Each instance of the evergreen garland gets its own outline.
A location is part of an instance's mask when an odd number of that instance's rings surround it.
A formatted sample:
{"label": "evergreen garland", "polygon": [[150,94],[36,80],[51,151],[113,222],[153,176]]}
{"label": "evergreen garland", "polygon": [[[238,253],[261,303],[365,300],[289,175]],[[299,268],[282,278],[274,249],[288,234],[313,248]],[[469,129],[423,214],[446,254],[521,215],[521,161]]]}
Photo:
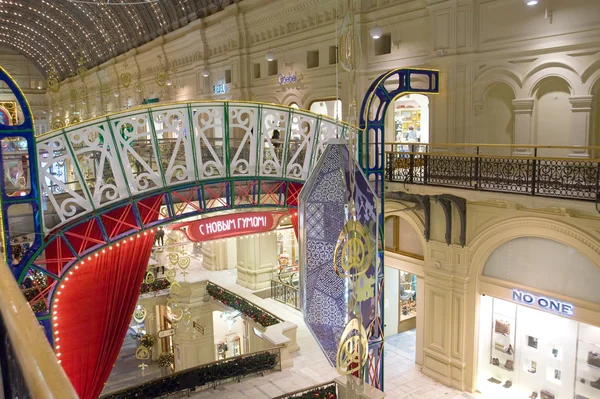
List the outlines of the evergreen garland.
{"label": "evergreen garland", "polygon": [[171,284],[167,279],[158,279],[150,283],[142,283],[141,287],[140,288],[140,295],[145,294],[149,292],[155,292],[169,288]]}
{"label": "evergreen garland", "polygon": [[251,319],[264,327],[272,326],[281,322],[281,321],[273,315],[254,305],[250,302],[220,287],[209,282],[207,285],[207,292],[212,298],[240,312],[245,316]]}
{"label": "evergreen garland", "polygon": [[289,397],[285,399],[337,399],[336,385],[334,384],[329,386],[316,388],[306,392],[296,395],[289,396]]}

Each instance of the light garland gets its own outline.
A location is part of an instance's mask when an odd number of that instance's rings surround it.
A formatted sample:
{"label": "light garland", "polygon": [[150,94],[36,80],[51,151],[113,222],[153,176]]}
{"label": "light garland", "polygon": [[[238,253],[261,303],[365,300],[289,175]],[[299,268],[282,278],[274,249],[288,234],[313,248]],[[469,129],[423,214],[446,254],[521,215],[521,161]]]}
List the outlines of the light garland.
{"label": "light garland", "polygon": [[[53,311],[52,317],[54,334],[55,352],[59,365],[62,361],[60,358],[62,354],[60,351],[60,345],[56,344],[60,341],[59,332],[59,324],[58,305],[59,299],[57,296],[53,301],[52,307]],[[66,288],[66,283],[69,279],[69,277],[74,275],[73,267],[66,275],[68,275],[59,284],[57,290],[57,295],[61,295]],[[118,247],[122,244],[124,245],[134,240],[134,236],[130,236],[128,241],[126,236],[121,241],[114,244]],[[79,269],[79,265],[83,265],[86,263],[83,257],[74,267],[75,271]],[[98,252],[106,253],[106,249],[104,248],[94,253],[94,258],[99,256]],[[91,253],[87,255],[87,261],[91,261],[92,259]],[[136,239],[142,238],[142,234],[138,233],[135,236]],[[109,245],[107,249],[112,250],[113,245]],[[153,233],[155,230],[151,228],[150,233]],[[147,232],[143,232],[143,235],[147,235]]]}
{"label": "light garland", "polygon": [[106,6],[106,5],[111,6],[121,6],[141,4],[150,4],[157,3],[161,0],[67,0],[72,3],[86,4]]}

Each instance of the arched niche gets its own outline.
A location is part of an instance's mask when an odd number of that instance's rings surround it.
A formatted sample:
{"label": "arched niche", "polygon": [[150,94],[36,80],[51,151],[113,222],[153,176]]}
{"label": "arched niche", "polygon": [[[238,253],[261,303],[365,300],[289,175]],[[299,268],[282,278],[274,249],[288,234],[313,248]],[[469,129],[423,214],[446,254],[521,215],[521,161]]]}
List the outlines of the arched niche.
{"label": "arched niche", "polygon": [[422,232],[415,228],[409,220],[397,215],[390,215],[385,218],[385,250],[391,252],[399,254],[420,260],[424,260],[424,246],[422,240]]}
{"label": "arched niche", "polygon": [[[569,99],[572,95],[570,83],[564,78],[557,76],[549,76],[539,81],[533,88],[533,92],[535,100],[533,115],[533,143],[542,144],[549,146],[555,146],[568,145],[571,133],[571,105]],[[567,157],[569,152],[567,149],[544,149],[542,153],[537,154],[541,156],[562,157]]]}
{"label": "arched niche", "polygon": [[[502,81],[497,81],[488,85],[483,93],[481,102],[477,104],[475,109],[477,132],[473,142],[492,144],[502,144],[509,145],[514,143],[514,128],[515,124],[514,107],[512,102],[515,98],[515,93],[513,89],[509,84]],[[511,149],[508,147],[490,147],[482,150],[482,153],[496,155],[511,155]]]}
{"label": "arched niche", "polygon": [[527,236],[513,239],[497,247],[489,256],[483,269],[483,276],[489,277],[515,284],[578,299],[592,303],[600,304],[600,267],[592,262],[589,258],[575,248],[565,244],[548,238]]}

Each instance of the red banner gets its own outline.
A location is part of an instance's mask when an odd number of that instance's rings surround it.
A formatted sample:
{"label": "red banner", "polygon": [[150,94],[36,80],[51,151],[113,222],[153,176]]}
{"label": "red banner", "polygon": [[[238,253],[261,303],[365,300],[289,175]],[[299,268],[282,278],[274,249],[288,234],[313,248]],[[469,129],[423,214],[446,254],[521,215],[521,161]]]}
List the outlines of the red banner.
{"label": "red banner", "polygon": [[287,213],[255,212],[238,213],[212,217],[173,225],[170,228],[174,230],[179,230],[185,233],[189,240],[193,242],[200,242],[251,234],[262,233],[270,231],[277,227],[281,219]]}

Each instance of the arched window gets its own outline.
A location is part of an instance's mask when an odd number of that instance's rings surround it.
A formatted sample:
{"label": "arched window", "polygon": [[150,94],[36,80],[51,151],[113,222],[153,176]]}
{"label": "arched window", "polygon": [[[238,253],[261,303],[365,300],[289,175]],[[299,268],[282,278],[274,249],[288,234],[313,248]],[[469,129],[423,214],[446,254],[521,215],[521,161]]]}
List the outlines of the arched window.
{"label": "arched window", "polygon": [[419,235],[420,233],[414,229],[408,221],[398,216],[390,216],[385,219],[385,250],[420,260],[424,260],[424,253],[422,244]]}

